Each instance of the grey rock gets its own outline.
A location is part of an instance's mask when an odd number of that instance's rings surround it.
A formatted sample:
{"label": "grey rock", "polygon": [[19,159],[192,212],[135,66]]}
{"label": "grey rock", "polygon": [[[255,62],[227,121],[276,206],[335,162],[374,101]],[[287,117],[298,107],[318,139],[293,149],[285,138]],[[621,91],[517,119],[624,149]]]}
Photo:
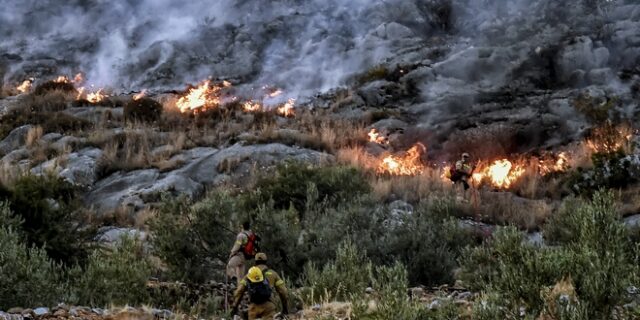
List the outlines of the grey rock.
{"label": "grey rock", "polygon": [[97,163],[102,154],[102,150],[95,148],[86,148],[77,152],[61,156],[43,163],[31,169],[31,173],[36,174],[41,174],[54,173],[71,183],[80,186],[92,186],[97,179],[96,172]]}
{"label": "grey rock", "polygon": [[155,318],[162,319],[168,319],[172,317],[173,315],[173,314],[170,310],[164,309],[154,309],[153,308],[152,313]]}
{"label": "grey rock", "polygon": [[312,150],[291,147],[280,144],[252,145],[245,146],[238,144],[222,150],[210,148],[197,148],[185,151],[175,157],[184,163],[182,167],[166,173],[161,173],[156,169],[149,169],[115,173],[106,178],[95,183],[93,188],[85,197],[85,202],[100,212],[112,211],[121,208],[129,208],[134,212],[145,207],[146,203],[158,202],[159,194],[166,192],[173,195],[184,195],[192,197],[201,194],[205,188],[228,182],[242,184],[243,180],[256,168],[262,168],[269,167],[288,159],[317,164],[333,160],[333,156]]}
{"label": "grey rock", "polygon": [[53,133],[48,133],[44,135],[43,135],[41,139],[46,142],[52,143],[58,140],[63,137],[63,135],[59,133],[55,133],[51,132]]}
{"label": "grey rock", "polygon": [[366,85],[358,90],[357,93],[364,101],[367,105],[372,107],[384,105],[391,97],[387,92],[386,87],[394,85],[390,82],[382,80],[377,80],[379,81],[374,81]]}
{"label": "grey rock", "polygon": [[109,212],[124,207],[132,207],[135,211],[144,208],[144,203],[140,197],[139,192],[142,189],[151,187],[158,179],[161,173],[156,169],[146,169],[144,170],[138,170],[125,173],[121,172],[115,173],[104,179],[97,182],[94,187],[85,197],[85,202],[99,212]]}
{"label": "grey rock", "polygon": [[640,228],[640,214],[636,215],[635,215],[624,218],[623,221],[624,225],[629,229],[631,229]]}
{"label": "grey rock", "polygon": [[438,299],[433,299],[435,300],[431,301],[427,307],[430,310],[435,310],[441,307],[442,306],[442,302]]}
{"label": "grey rock", "polygon": [[33,310],[33,311],[36,316],[41,316],[49,314],[50,312],[49,308],[44,307],[40,307]]}
{"label": "grey rock", "polygon": [[86,139],[72,136],[64,136],[53,143],[52,142],[51,147],[55,150],[60,153],[71,150],[75,149],[75,147],[81,145],[85,143]]}
{"label": "grey rock", "polygon": [[389,210],[391,211],[391,215],[395,216],[399,216],[402,217],[412,215],[414,211],[414,209],[412,205],[404,201],[400,200],[397,200],[389,204]]}
{"label": "grey rock", "polygon": [[30,153],[27,149],[23,148],[15,150],[14,150],[10,152],[3,157],[2,156],[1,162],[6,165],[8,165],[13,164],[22,160],[28,159],[30,157]]}
{"label": "grey rock", "polygon": [[383,39],[397,39],[406,38],[414,36],[414,32],[412,30],[405,26],[395,22],[389,23],[384,23],[380,25],[375,29],[373,33],[374,35]]}
{"label": "grey rock", "polygon": [[0,154],[5,155],[21,147],[25,144],[28,132],[35,126],[29,125],[23,125],[12,130],[0,143]]}
{"label": "grey rock", "polygon": [[96,237],[96,241],[103,244],[116,244],[125,236],[142,241],[145,241],[147,238],[147,233],[138,229],[128,228],[108,227],[100,229]]}
{"label": "grey rock", "polygon": [[530,233],[526,234],[525,239],[527,243],[532,245],[534,246],[541,247],[545,245],[545,240],[544,242],[543,234],[540,232],[533,232],[535,233]]}

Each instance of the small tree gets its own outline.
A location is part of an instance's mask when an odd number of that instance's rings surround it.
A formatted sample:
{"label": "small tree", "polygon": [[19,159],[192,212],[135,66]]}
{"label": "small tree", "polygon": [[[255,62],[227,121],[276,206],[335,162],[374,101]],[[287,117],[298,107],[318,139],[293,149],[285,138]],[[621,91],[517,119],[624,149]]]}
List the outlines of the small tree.
{"label": "small tree", "polygon": [[77,268],[71,272],[72,278],[78,278],[74,298],[79,304],[93,306],[106,306],[110,304],[117,304],[121,305],[142,303],[148,301],[148,295],[146,284],[151,275],[151,264],[143,253],[141,243],[126,236],[111,250],[96,250],[90,255],[87,266],[82,270]]}
{"label": "small tree", "polygon": [[44,250],[34,247],[30,249],[23,242],[23,237],[18,230],[21,222],[13,217],[6,202],[0,205],[0,309],[6,310],[13,307],[31,307],[37,305],[53,305],[59,302],[64,288],[61,284],[61,270],[59,266],[50,260]]}

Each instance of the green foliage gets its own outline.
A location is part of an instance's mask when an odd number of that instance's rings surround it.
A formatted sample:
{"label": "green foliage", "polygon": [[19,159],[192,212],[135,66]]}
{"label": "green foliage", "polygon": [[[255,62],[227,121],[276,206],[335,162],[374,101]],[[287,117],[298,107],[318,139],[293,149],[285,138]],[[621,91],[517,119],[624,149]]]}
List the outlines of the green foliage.
{"label": "green foliage", "polygon": [[296,162],[290,162],[277,166],[275,175],[264,176],[257,182],[258,196],[258,203],[265,203],[270,200],[274,200],[274,207],[280,209],[288,209],[291,205],[299,212],[303,211],[311,204],[307,202],[308,189],[313,188],[317,189],[317,196],[315,200],[326,201],[328,205],[334,206],[342,202],[352,199],[369,192],[371,188],[362,173],[355,168],[338,166],[322,167],[311,167],[305,164]]}
{"label": "green foliage", "polygon": [[534,316],[546,308],[545,301],[540,293],[544,288],[552,286],[568,276],[573,279],[579,302],[576,306],[578,312],[592,318],[607,318],[614,306],[623,302],[625,288],[633,283],[638,274],[637,260],[625,229],[618,219],[611,193],[599,192],[594,195],[592,202],[579,204],[569,203],[547,226],[545,232],[557,246],[541,248],[525,243],[522,235],[516,228],[505,228],[497,231],[493,240],[482,247],[469,249],[462,255],[461,262],[463,267],[462,278],[472,289],[499,293],[510,298],[501,305],[509,309],[514,309],[523,304]]}
{"label": "green foliage", "polygon": [[77,304],[95,306],[106,306],[110,304],[124,305],[129,304],[138,304],[148,300],[148,295],[146,287],[146,283],[151,275],[151,265],[143,252],[142,244],[131,238],[123,237],[112,250],[96,250],[90,255],[87,266],[82,270],[78,268],[71,271],[72,278],[77,278],[75,297]]}
{"label": "green foliage", "polygon": [[162,114],[163,108],[162,104],[150,98],[143,97],[136,100],[130,100],[124,107],[123,112],[125,120],[129,121],[133,121],[154,122],[160,120]]}
{"label": "green foliage", "polygon": [[586,170],[579,170],[569,179],[568,183],[574,192],[585,195],[590,195],[597,190],[603,188],[623,188],[640,181],[640,166],[636,157],[626,155],[621,149],[610,153],[596,153],[592,155],[593,168]]}
{"label": "green foliage", "polygon": [[172,279],[194,283],[202,283],[214,278],[215,274],[212,270],[219,270],[219,261],[226,262],[229,251],[233,244],[236,234],[233,230],[239,231],[238,226],[249,217],[239,214],[238,205],[232,197],[223,193],[214,193],[202,201],[192,205],[186,199],[170,200],[165,199],[156,217],[149,224],[154,234],[152,241],[154,253],[166,263],[169,270],[168,274]]}
{"label": "green foliage", "polygon": [[61,296],[64,291],[64,287],[60,285],[61,273],[60,266],[51,261],[47,256],[45,251],[35,247],[30,248],[25,244],[17,229],[21,222],[11,215],[7,202],[0,205],[0,310],[6,310],[13,307],[31,307],[35,305],[52,305],[58,303]]}
{"label": "green foliage", "polygon": [[25,234],[28,246],[34,246],[44,249],[50,257],[56,261],[69,265],[83,260],[87,253],[86,242],[94,237],[95,229],[84,224],[81,213],[79,210],[80,202],[77,189],[69,183],[60,178],[52,176],[38,176],[29,175],[19,178],[10,189],[6,190],[0,197],[9,200],[11,209],[16,217],[22,221],[21,231]]}
{"label": "green foliage", "polygon": [[361,295],[369,285],[373,271],[373,266],[364,253],[351,241],[347,241],[338,247],[335,260],[324,265],[322,269],[318,269],[313,263],[308,264],[304,271],[303,279],[305,286],[310,290],[305,295],[303,299],[308,303],[314,303],[324,301],[344,301],[348,299],[353,295]]}

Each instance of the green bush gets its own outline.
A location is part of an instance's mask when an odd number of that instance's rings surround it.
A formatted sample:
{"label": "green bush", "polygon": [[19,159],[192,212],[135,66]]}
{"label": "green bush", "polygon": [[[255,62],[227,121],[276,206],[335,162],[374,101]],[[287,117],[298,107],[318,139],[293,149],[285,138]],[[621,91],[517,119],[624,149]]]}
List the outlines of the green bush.
{"label": "green bush", "polygon": [[536,315],[546,308],[545,301],[541,293],[544,288],[554,285],[566,277],[573,279],[578,300],[577,310],[591,319],[607,318],[615,306],[624,302],[624,289],[637,281],[638,272],[637,257],[624,227],[620,222],[614,206],[613,195],[607,192],[599,192],[594,195],[592,202],[570,205],[549,223],[545,232],[557,246],[551,247],[538,247],[525,243],[522,234],[515,228],[505,228],[496,232],[494,239],[482,247],[468,249],[462,254],[461,263],[463,267],[461,278],[474,290],[497,293],[510,299],[504,301],[503,306],[510,310],[525,305],[529,314]]}
{"label": "green bush", "polygon": [[62,262],[66,265],[70,266],[77,262],[81,262],[87,256],[87,244],[95,235],[95,229],[85,224],[80,209],[80,201],[77,189],[69,183],[60,178],[52,176],[39,176],[27,175],[19,179],[9,188],[0,193],[0,199],[8,200],[14,215],[23,221],[20,229],[25,235],[28,246],[33,246],[44,249],[51,258],[58,262]]}
{"label": "green bush", "polygon": [[171,279],[194,283],[202,283],[215,278],[222,273],[213,272],[224,268],[219,265],[227,263],[227,258],[241,223],[249,217],[239,214],[241,211],[235,199],[226,193],[213,193],[201,201],[191,205],[187,199],[169,200],[165,198],[156,217],[150,221],[150,228],[153,234],[152,241],[154,253],[164,261],[168,268],[168,275]]}
{"label": "green bush", "polygon": [[21,222],[12,215],[7,203],[1,203],[0,208],[0,253],[0,310],[6,310],[13,307],[51,306],[59,302],[65,289],[60,282],[62,273],[60,267],[48,258],[45,251],[35,247],[30,248],[23,242],[23,238],[18,229]]}
{"label": "green bush", "polygon": [[99,306],[106,306],[110,304],[123,305],[136,305],[149,300],[146,284],[151,275],[151,264],[143,252],[141,243],[129,237],[123,237],[112,250],[107,249],[103,250],[97,249],[90,256],[86,267],[82,269],[78,268],[71,271],[71,279],[75,288],[75,295],[73,299],[80,305]]}
{"label": "green bush", "polygon": [[270,200],[274,200],[274,207],[280,209],[288,209],[292,206],[301,213],[310,205],[307,201],[309,187],[317,189],[317,198],[313,200],[326,201],[328,206],[334,206],[345,201],[351,200],[369,192],[371,188],[362,173],[355,168],[338,166],[322,167],[311,167],[305,164],[296,162],[291,162],[277,166],[275,175],[263,176],[257,183],[258,194],[257,203],[265,203]]}
{"label": "green bush", "polygon": [[338,247],[335,260],[326,264],[320,270],[313,263],[309,263],[304,270],[303,279],[303,283],[308,290],[303,298],[308,304],[324,301],[347,301],[354,295],[358,296],[363,294],[369,285],[373,275],[373,266],[364,253],[355,245],[350,240],[342,244]]}

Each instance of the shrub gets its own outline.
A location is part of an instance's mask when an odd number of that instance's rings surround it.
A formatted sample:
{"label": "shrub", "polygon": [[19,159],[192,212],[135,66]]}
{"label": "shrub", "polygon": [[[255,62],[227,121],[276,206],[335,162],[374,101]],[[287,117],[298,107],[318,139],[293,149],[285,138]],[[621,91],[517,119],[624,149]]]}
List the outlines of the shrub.
{"label": "shrub", "polygon": [[226,263],[229,251],[233,244],[236,234],[233,230],[248,218],[238,215],[239,209],[235,200],[227,194],[215,192],[202,201],[192,205],[184,198],[172,201],[165,198],[156,217],[150,221],[150,228],[153,233],[152,242],[155,253],[167,264],[169,276],[173,279],[194,283],[202,283],[215,278],[217,274],[211,270],[220,270],[220,263]]}
{"label": "shrub", "polygon": [[579,170],[568,180],[568,184],[575,193],[585,195],[590,195],[597,190],[601,188],[623,188],[639,181],[640,181],[640,159],[634,155],[626,155],[621,150],[611,153],[596,153],[592,155],[592,160],[594,167],[588,170]]}
{"label": "shrub", "polygon": [[126,121],[131,121],[154,122],[160,120],[162,114],[163,108],[162,104],[150,98],[144,97],[137,99],[133,99],[127,103],[124,107],[124,117]]}
{"label": "shrub", "polygon": [[70,92],[77,93],[77,92],[73,84],[69,82],[65,82],[47,81],[36,86],[33,92],[35,96],[36,95],[42,95],[52,91],[57,91]]}
{"label": "shrub", "polygon": [[60,285],[61,273],[60,267],[49,259],[45,251],[35,247],[30,249],[23,241],[23,237],[17,229],[21,223],[10,211],[8,204],[6,202],[0,205],[0,309],[6,310],[13,307],[32,307],[36,305],[53,305],[59,302],[61,295],[64,291],[64,287]]}
{"label": "shrub", "polygon": [[79,304],[93,306],[106,306],[110,304],[124,305],[129,304],[135,305],[149,300],[146,284],[151,275],[151,265],[143,252],[141,243],[131,238],[123,237],[117,245],[111,250],[96,250],[90,255],[86,268],[82,269],[77,268],[71,272],[72,279],[77,278],[74,298]]}
{"label": "shrub", "polygon": [[546,288],[558,283],[567,277],[572,277],[577,297],[576,310],[592,319],[609,317],[614,306],[620,304],[624,297],[624,289],[637,279],[638,272],[637,261],[626,231],[617,218],[612,193],[599,192],[594,195],[592,202],[581,204],[574,209],[564,210],[554,220],[559,225],[547,227],[552,239],[559,245],[555,247],[537,247],[523,242],[523,235],[514,228],[507,228],[497,231],[494,239],[483,247],[465,250],[460,261],[463,267],[462,278],[472,289],[498,293],[509,298],[503,305],[508,309],[513,309],[525,304],[529,313],[535,315],[545,309],[549,309],[548,303],[540,293]]}
{"label": "shrub", "polygon": [[313,263],[309,263],[305,268],[303,276],[303,283],[308,289],[303,299],[308,303],[314,303],[322,301],[346,301],[354,295],[362,295],[370,283],[372,277],[373,267],[371,263],[363,252],[351,241],[346,241],[338,247],[335,260],[324,265],[322,269],[318,269]]}
{"label": "shrub", "polygon": [[317,200],[326,201],[328,205],[334,206],[340,203],[357,197],[370,191],[370,187],[363,174],[355,168],[338,166],[324,167],[311,167],[305,164],[296,162],[290,162],[276,167],[276,174],[262,177],[258,182],[256,187],[259,191],[258,203],[265,203],[272,199],[276,209],[287,209],[292,205],[298,212],[302,212],[308,207],[307,192],[311,184],[317,191]]}
{"label": "shrub", "polygon": [[608,120],[610,111],[615,107],[617,103],[617,99],[607,99],[603,101],[600,99],[592,97],[588,94],[582,94],[575,98],[573,102],[574,106],[577,110],[583,114],[593,123],[602,123]]}
{"label": "shrub", "polygon": [[4,194],[0,193],[0,197],[9,200],[13,214],[25,222],[20,226],[25,235],[28,246],[33,246],[44,249],[51,258],[67,265],[71,265],[76,262],[81,262],[86,256],[86,241],[92,239],[95,234],[95,229],[86,225],[83,220],[82,214],[79,209],[80,201],[76,188],[61,178],[52,176],[38,176],[28,175],[18,179]]}

